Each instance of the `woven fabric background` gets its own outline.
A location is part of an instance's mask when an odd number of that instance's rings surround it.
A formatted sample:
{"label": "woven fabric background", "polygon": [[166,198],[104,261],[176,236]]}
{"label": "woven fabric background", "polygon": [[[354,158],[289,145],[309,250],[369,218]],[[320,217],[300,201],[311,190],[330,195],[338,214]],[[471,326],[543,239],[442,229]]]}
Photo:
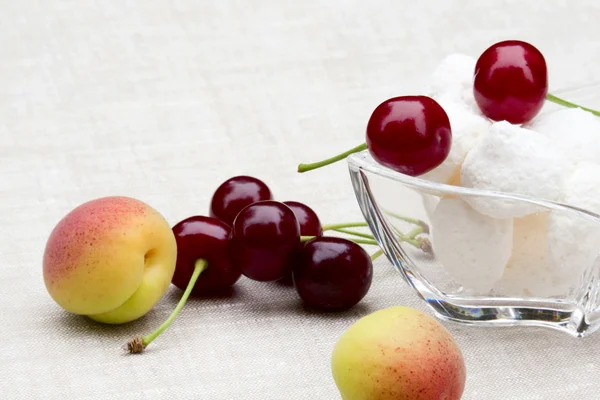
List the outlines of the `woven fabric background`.
{"label": "woven fabric background", "polygon": [[[190,215],[207,213],[210,196],[218,184],[234,174],[251,174],[266,180],[279,200],[297,199],[311,205],[326,223],[361,219],[344,162],[303,176],[294,171],[299,162],[316,160],[361,143],[367,118],[375,105],[391,96],[416,93],[438,62],[450,52],[463,52],[476,56],[493,42],[511,37],[531,41],[543,51],[549,64],[552,89],[574,87],[600,79],[600,3],[596,0],[509,1],[305,0],[149,0],[3,0],[0,15],[0,399],[90,399],[325,400],[340,399],[329,368],[331,349],[342,331],[364,314],[399,303],[429,311],[384,259],[377,260],[373,287],[361,304],[346,313],[323,315],[304,312],[291,288],[241,280],[232,299],[192,300],[170,329],[142,356],[126,356],[120,346],[132,336],[151,331],[165,319],[177,302],[180,292],[172,289],[148,316],[127,326],[107,327],[64,312],[49,298],[42,280],[41,259],[48,233],[63,215],[84,201],[111,194],[137,197],[158,209],[173,224]],[[469,371],[464,398],[489,400],[590,399],[598,397],[600,366],[600,334],[580,341],[545,329],[477,329],[446,323],[462,347]]]}

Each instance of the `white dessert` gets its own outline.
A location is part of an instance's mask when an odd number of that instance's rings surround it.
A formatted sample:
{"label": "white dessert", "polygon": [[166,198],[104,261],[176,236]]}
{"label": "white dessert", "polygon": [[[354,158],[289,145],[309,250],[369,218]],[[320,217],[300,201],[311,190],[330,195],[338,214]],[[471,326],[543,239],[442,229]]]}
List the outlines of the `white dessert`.
{"label": "white dessert", "polygon": [[600,118],[590,113],[579,108],[565,108],[557,111],[536,117],[530,124],[530,128],[544,135],[552,141],[565,155],[572,164],[576,165],[582,162],[600,163]]}
{"label": "white dessert", "polygon": [[433,214],[440,200],[440,198],[436,196],[425,193],[421,193],[420,195],[422,200],[423,206],[426,214],[429,219],[431,220],[433,216]]}
{"label": "white dessert", "polygon": [[512,253],[513,233],[513,219],[496,219],[481,214],[475,211],[465,202],[459,199],[444,198],[438,203],[431,220],[431,227],[433,249],[437,259],[454,279],[458,283],[470,289],[475,289],[482,292],[489,291],[502,276],[506,265]]}
{"label": "white dessert", "polygon": [[514,219],[513,249],[512,253],[502,277],[494,286],[494,291],[502,295],[519,297],[523,296],[544,298],[551,296],[560,296],[566,294],[574,281],[557,270],[553,261],[548,252],[548,237],[547,232],[548,212],[538,213],[522,218]]}
{"label": "white dessert", "polygon": [[425,94],[439,101],[462,104],[471,112],[477,115],[481,114],[473,96],[473,76],[476,63],[476,59],[467,55],[457,53],[449,55],[443,59],[433,73],[425,89]]}
{"label": "white dessert", "polygon": [[457,184],[460,182],[460,168],[467,154],[488,134],[491,124],[487,119],[470,111],[462,104],[445,100],[438,101],[448,115],[452,132],[452,139],[451,148],[449,154],[442,164],[433,170],[421,176],[420,178],[440,183]]}
{"label": "white dessert", "polygon": [[[460,54],[452,54],[444,59],[435,71],[426,89],[426,94],[436,99],[448,114],[453,134],[452,146],[448,158],[439,166],[419,178],[435,182],[461,186],[480,190],[518,194],[534,198],[560,202],[600,214],[600,118],[584,110],[565,108],[539,115],[523,126],[513,125],[505,121],[493,122],[484,117],[476,105],[473,94],[473,75],[476,59]],[[600,261],[600,224],[575,213],[556,211],[523,202],[491,197],[461,196],[457,198],[437,198],[428,193],[424,198],[424,205],[430,218],[433,249],[437,259],[457,282],[470,291],[482,293],[491,290],[500,295],[544,297],[565,295],[578,284],[585,271]]]}
{"label": "white dessert", "polygon": [[[558,199],[562,185],[564,173],[568,165],[560,149],[547,137],[537,132],[502,121],[493,124],[489,134],[474,148],[467,154],[461,169],[461,184],[465,187],[523,195],[552,201]],[[519,218],[540,210],[537,206],[520,201],[482,197],[465,197],[465,201],[469,202],[478,212],[494,218]]]}
{"label": "white dessert", "polygon": [[[548,243],[547,250],[557,269],[564,274],[578,276],[586,269],[593,265],[600,250],[600,223],[587,220],[583,217],[573,213],[556,210],[551,212],[548,223]],[[577,207],[596,213],[600,213],[600,165],[587,162],[579,164],[568,178],[564,186],[560,201],[566,204]]]}

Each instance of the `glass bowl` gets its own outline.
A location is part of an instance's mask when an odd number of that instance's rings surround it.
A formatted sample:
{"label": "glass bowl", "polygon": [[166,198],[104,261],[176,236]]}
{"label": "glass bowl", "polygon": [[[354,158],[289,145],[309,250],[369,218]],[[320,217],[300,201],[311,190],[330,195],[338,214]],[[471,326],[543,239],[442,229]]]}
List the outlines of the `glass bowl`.
{"label": "glass bowl", "polygon": [[[375,162],[367,150],[347,157],[353,187],[358,203],[372,233],[386,256],[408,284],[420,295],[441,319],[482,326],[540,326],[558,329],[577,337],[587,336],[600,328],[600,261],[597,250],[600,239],[600,216],[590,211],[559,203],[508,193],[478,190],[432,182],[398,173]],[[476,202],[500,202],[531,210],[524,218],[496,220],[476,213],[467,205]],[[583,106],[594,108],[600,106],[599,84],[553,93]],[[541,112],[553,112],[559,107],[548,103]]]}

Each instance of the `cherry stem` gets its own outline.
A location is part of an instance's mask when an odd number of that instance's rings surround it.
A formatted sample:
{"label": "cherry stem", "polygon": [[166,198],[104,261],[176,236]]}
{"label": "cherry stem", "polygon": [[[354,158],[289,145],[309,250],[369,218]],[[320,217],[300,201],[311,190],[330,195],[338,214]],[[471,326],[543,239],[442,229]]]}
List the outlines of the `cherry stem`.
{"label": "cherry stem", "polygon": [[406,235],[397,228],[393,227],[394,231],[398,234],[400,240],[406,242],[423,251],[426,253],[432,253],[432,246],[430,240],[427,238],[418,238],[416,237],[422,233],[428,233],[428,230],[424,230],[422,226],[417,226],[410,232]]}
{"label": "cherry stem", "polygon": [[201,273],[207,268],[208,264],[206,260],[202,259],[198,259],[195,263],[194,271],[182,296],[177,305],[168,318],[155,331],[141,338],[135,338],[126,345],[130,353],[140,353],[166,329],[170,326],[184,306],[189,297],[196,282]]}
{"label": "cherry stem", "polygon": [[[421,239],[415,238],[419,235],[426,232],[420,224],[407,234],[405,234],[395,227],[393,228],[397,234],[399,239],[412,245],[413,246],[422,250],[426,250],[427,243],[423,244],[425,239]],[[374,240],[374,237],[371,235],[342,228],[334,229],[334,231],[347,234],[369,239]]]}
{"label": "cherry stem", "polygon": [[348,229],[340,228],[336,229],[333,229],[334,231],[351,235],[368,239],[374,240],[374,238],[372,235],[360,232],[353,231]]}
{"label": "cherry stem", "polygon": [[393,229],[395,230],[401,240],[406,242],[418,248],[420,248],[420,241],[415,237],[419,234],[422,233],[422,228],[418,227],[416,228],[408,234],[405,234],[398,229],[394,227]]}
{"label": "cherry stem", "polygon": [[427,223],[419,219],[412,218],[408,217],[395,213],[386,210],[385,213],[394,218],[399,219],[406,222],[422,227],[422,233],[429,233],[429,227]]}
{"label": "cherry stem", "polygon": [[383,254],[383,251],[381,249],[379,250],[372,255],[371,256],[371,261],[375,261],[378,258]]}
{"label": "cherry stem", "polygon": [[580,108],[593,114],[597,116],[600,116],[600,112],[589,108],[584,107],[568,101],[560,98],[549,93],[548,93],[546,99],[547,97],[547,100],[559,105],[561,105],[570,108]]}
{"label": "cherry stem", "polygon": [[358,244],[364,244],[376,246],[379,246],[377,242],[374,240],[364,239],[354,238],[350,240]]}
{"label": "cherry stem", "polygon": [[[378,244],[375,240],[363,239],[354,238],[352,239],[347,239],[354,242],[358,244],[364,244],[378,246]],[[300,239],[303,243],[308,241],[316,237],[317,236],[301,236]]]}
{"label": "cherry stem", "polygon": [[422,226],[418,226],[416,227],[405,236],[409,238],[414,238],[420,234],[424,232],[424,230]]}
{"label": "cherry stem", "polygon": [[368,226],[366,222],[351,222],[347,223],[331,224],[326,225],[322,225],[322,229],[323,231],[340,229],[341,228],[364,227]]}
{"label": "cherry stem", "polygon": [[298,172],[301,173],[316,169],[336,162],[345,159],[348,155],[362,151],[367,149],[366,143],[363,143],[345,152],[330,158],[318,162],[306,164],[298,164]]}

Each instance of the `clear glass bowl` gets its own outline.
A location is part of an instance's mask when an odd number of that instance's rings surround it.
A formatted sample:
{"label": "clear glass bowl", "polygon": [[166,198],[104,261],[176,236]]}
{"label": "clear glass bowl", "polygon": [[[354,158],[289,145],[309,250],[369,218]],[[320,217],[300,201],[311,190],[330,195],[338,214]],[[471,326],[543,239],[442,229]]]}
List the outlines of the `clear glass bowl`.
{"label": "clear glass bowl", "polygon": [[[589,211],[563,204],[507,193],[476,190],[432,182],[398,173],[375,162],[367,151],[351,155],[347,159],[353,186],[359,205],[371,231],[385,254],[404,279],[429,305],[439,318],[473,325],[494,326],[542,326],[558,329],[577,337],[587,336],[600,328],[600,260],[596,244],[600,244],[600,216]],[[457,226],[452,228],[452,218],[442,218],[433,211],[441,200],[450,205],[445,212],[461,202],[485,201],[504,202],[519,206],[533,207],[535,212],[526,217],[498,223],[484,219],[485,225],[467,231],[462,221],[454,220]],[[591,108],[600,108],[600,84],[553,93],[566,99]],[[559,107],[548,103],[542,112],[552,112]],[[466,256],[470,257],[465,263],[455,262]],[[498,274],[498,264],[508,265]],[[554,226],[549,237],[547,226]],[[512,234],[502,231],[512,229]]]}

